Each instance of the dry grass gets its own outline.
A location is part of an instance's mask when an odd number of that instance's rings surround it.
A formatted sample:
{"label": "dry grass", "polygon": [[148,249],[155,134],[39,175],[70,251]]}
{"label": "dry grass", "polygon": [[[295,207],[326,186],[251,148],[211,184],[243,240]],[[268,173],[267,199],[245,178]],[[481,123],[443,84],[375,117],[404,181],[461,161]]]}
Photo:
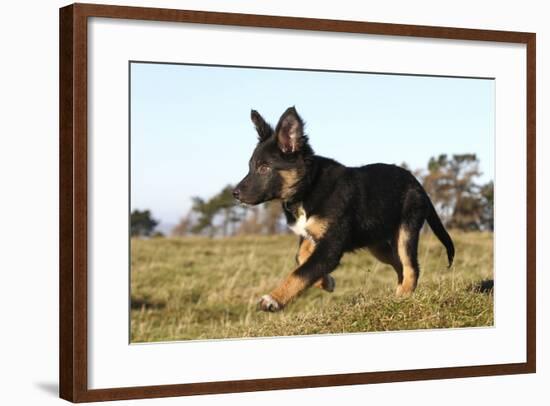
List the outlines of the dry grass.
{"label": "dry grass", "polygon": [[313,287],[280,313],[270,314],[256,311],[256,304],[259,297],[273,289],[284,276],[294,268],[294,257],[297,246],[297,238],[293,236],[270,236],[236,237],[225,239],[183,238],[132,240],[131,294],[132,298],[131,323],[131,342],[141,342],[239,337],[278,336],[312,334],[457,327],[488,326],[493,325],[493,298],[491,294],[475,292],[471,287],[493,277],[492,233],[452,233],[457,252],[454,265],[450,270],[446,268],[446,257],[442,246],[431,232],[422,235],[419,256],[421,271],[419,286],[413,297],[406,299],[395,299],[394,294],[396,275],[393,269],[376,261],[367,251],[345,255],[340,266],[333,274],[336,281],[336,291],[330,294]]}

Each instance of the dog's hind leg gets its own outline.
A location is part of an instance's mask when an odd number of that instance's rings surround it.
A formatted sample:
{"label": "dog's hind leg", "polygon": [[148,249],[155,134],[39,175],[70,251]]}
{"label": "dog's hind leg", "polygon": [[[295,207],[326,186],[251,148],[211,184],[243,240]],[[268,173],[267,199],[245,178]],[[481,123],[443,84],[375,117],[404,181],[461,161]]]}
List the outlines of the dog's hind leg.
{"label": "dog's hind leg", "polygon": [[397,285],[396,296],[406,296],[411,294],[416,288],[420,271],[417,254],[418,248],[420,230],[425,220],[427,208],[425,196],[421,195],[416,191],[410,191],[404,202],[402,217],[402,222],[398,230],[396,239],[397,243],[397,253],[403,269],[403,281]]}
{"label": "dog's hind leg", "polygon": [[403,281],[403,268],[400,261],[394,243],[393,245],[389,242],[384,242],[368,247],[369,250],[376,259],[385,264],[391,265],[397,273],[398,285],[401,285]]}
{"label": "dog's hind leg", "polygon": [[402,266],[402,272],[403,274],[401,283],[398,283],[396,291],[396,296],[406,296],[411,294],[416,288],[420,271],[417,256],[419,234],[419,230],[411,229],[407,225],[402,225],[398,231],[397,246],[398,255]]}
{"label": "dog's hind leg", "polygon": [[[300,240],[299,249],[296,258],[297,265],[302,265],[311,255],[314,251],[315,247],[315,243],[309,239],[301,237]],[[335,282],[333,276],[326,274],[312,285],[314,286],[323,289],[329,292],[333,292],[335,287]]]}

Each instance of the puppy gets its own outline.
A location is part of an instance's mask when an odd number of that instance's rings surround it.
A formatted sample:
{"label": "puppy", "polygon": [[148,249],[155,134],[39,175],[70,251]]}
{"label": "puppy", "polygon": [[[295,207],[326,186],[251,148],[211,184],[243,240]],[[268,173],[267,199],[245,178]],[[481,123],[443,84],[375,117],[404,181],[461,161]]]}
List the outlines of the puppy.
{"label": "puppy", "polygon": [[315,155],[304,132],[304,123],[294,107],[285,110],[274,130],[255,109],[250,114],[258,135],[258,143],[249,162],[249,172],[235,187],[233,194],[236,199],[246,204],[255,205],[275,199],[280,200],[290,229],[299,236],[299,248],[296,256],[297,266],[278,287],[261,298],[258,305],[261,310],[274,312],[282,309],[307,288],[314,285],[332,292],[336,284],[330,273],[336,269],[344,253],[366,247],[378,260],[393,267],[397,274],[397,296],[410,295],[416,288],[420,271],[417,256],[419,233],[425,220],[446,249],[450,267],[454,256],[454,246],[423,187],[410,172],[397,166],[378,163],[359,167],[347,167],[331,159]]}

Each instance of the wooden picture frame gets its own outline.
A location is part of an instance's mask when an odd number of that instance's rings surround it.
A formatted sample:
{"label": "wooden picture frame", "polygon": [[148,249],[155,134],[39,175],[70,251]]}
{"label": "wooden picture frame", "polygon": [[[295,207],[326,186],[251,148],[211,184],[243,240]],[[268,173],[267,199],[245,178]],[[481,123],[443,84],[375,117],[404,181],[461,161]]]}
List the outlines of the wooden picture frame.
{"label": "wooden picture frame", "polygon": [[[535,78],[536,38],[534,33],[377,23],[209,12],[83,4],[74,4],[60,9],[60,276],[60,397],[73,402],[83,402],[206,394],[346,385],[513,374],[533,373],[536,369],[536,278],[535,272],[536,242],[536,181],[535,138],[536,116]],[[87,51],[88,41],[88,19],[92,17],[119,19],[193,23],[248,27],[273,28],[394,36],[514,43],[526,45],[527,96],[525,102],[527,117],[527,165],[525,172],[527,183],[527,261],[526,265],[527,297],[526,362],[521,363],[342,374],[259,379],[100,389],[88,389],[88,292],[88,263],[87,234],[88,193],[87,189],[88,163],[87,132],[88,118]]]}

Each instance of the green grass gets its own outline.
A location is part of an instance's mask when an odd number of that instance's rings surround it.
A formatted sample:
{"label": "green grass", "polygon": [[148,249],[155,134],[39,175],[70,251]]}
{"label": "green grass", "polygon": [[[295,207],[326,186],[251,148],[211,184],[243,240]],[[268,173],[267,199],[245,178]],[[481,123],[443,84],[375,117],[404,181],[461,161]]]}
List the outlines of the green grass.
{"label": "green grass", "polygon": [[471,288],[483,280],[493,278],[492,233],[452,233],[456,248],[455,264],[447,270],[445,250],[431,232],[422,234],[419,255],[421,274],[418,287],[412,298],[395,299],[396,275],[392,268],[377,261],[366,251],[345,255],[338,269],[332,273],[336,281],[336,292],[330,293],[312,287],[282,312],[273,314],[256,311],[256,304],[261,295],[268,293],[295,267],[294,257],[297,246],[297,236],[270,236],[234,237],[225,239],[183,238],[133,239],[131,243],[132,260],[131,283],[131,342],[142,342],[199,339],[296,335],[482,326],[493,326],[493,298],[491,294],[477,292]]}

